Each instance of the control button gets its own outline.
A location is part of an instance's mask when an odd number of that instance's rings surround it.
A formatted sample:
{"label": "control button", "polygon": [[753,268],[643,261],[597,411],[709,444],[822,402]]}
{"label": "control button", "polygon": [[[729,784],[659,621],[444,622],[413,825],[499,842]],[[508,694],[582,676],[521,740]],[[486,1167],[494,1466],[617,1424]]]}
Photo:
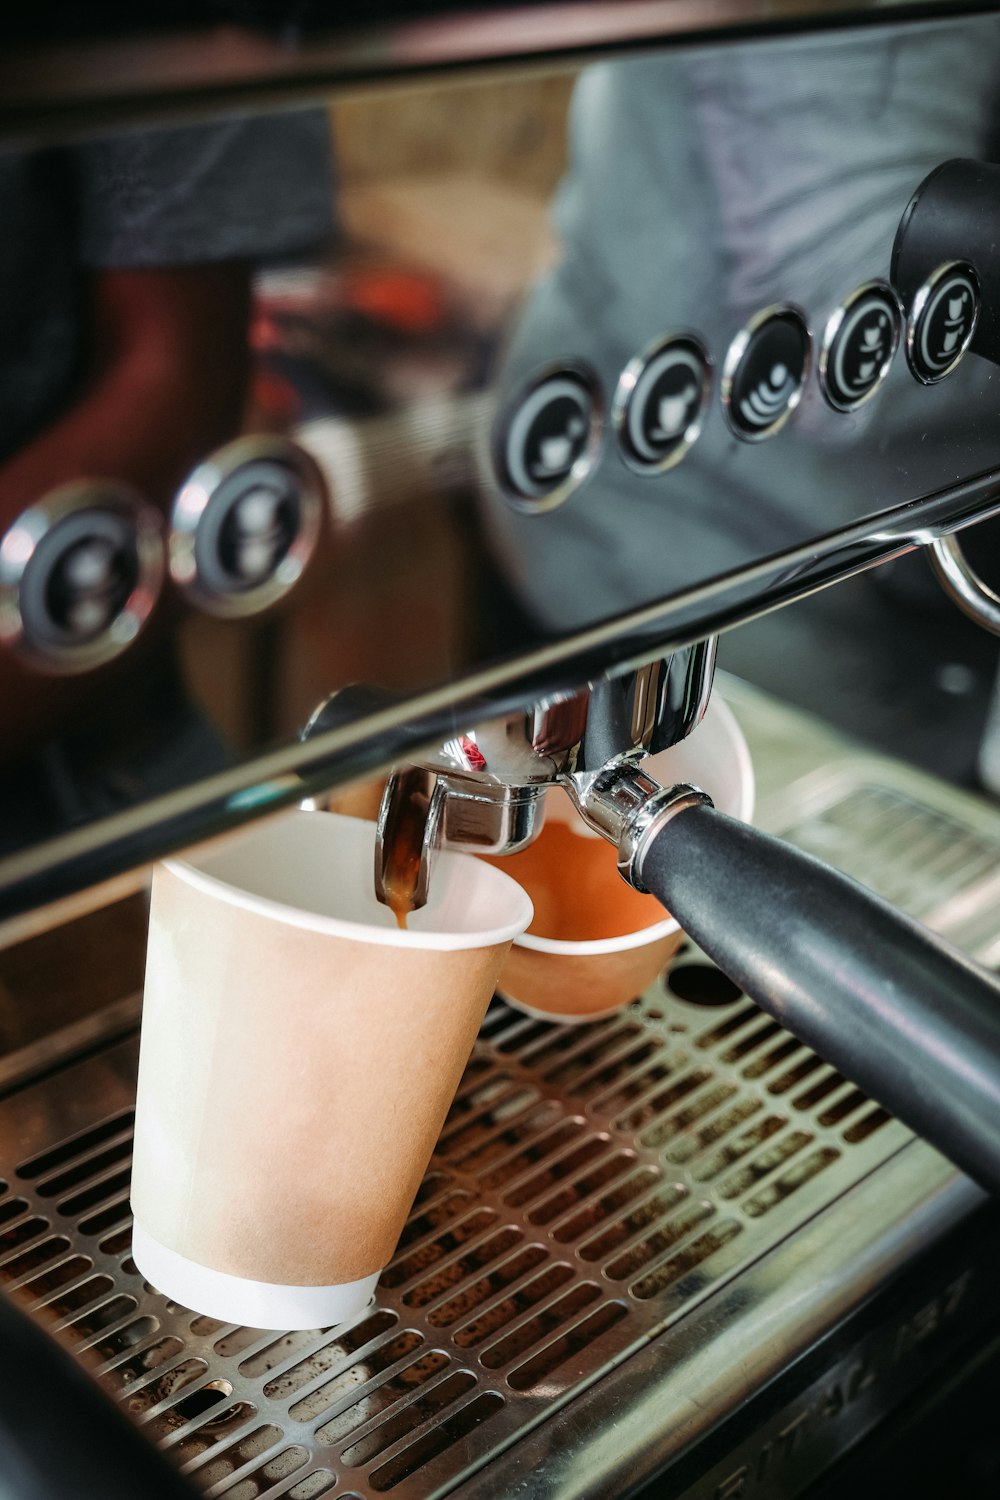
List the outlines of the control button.
{"label": "control button", "polygon": [[534,511],[549,509],[562,502],[593,468],[601,436],[600,397],[596,379],[582,369],[566,368],[546,371],[508,405],[498,424],[495,455],[501,482],[515,504]]}
{"label": "control button", "polygon": [[899,343],[901,318],[895,294],[886,283],[872,281],[857,289],[831,317],[825,332],[820,362],[820,382],[827,400],[836,409],[847,412],[856,409],[874,394],[887,374]]}
{"label": "control button", "polygon": [[699,437],[711,387],[711,364],[706,352],[698,340],[686,335],[672,338],[631,362],[622,375],[614,401],[612,419],[619,434],[622,456],[630,468],[642,473],[662,472],[679,462]]}
{"label": "control button", "polygon": [[736,435],[750,441],[758,441],[778,431],[798,404],[810,365],[810,336],[802,315],[792,307],[777,307],[759,313],[735,339],[727,355],[722,382],[722,399],[728,420]]}
{"label": "control button", "polygon": [[158,597],[164,570],[160,515],[129,489],[101,481],[66,486],[50,493],[18,518],[0,542],[0,638],[35,664],[63,674],[88,670],[116,657],[136,638]]}
{"label": "control button", "polygon": [[940,267],[919,290],[915,296],[907,327],[907,358],[912,373],[922,384],[934,384],[948,375],[956,367],[972,340],[980,310],[980,293],[978,277],[970,265],[960,262],[950,262]]}
{"label": "control button", "polygon": [[318,538],[322,513],[323,484],[315,464],[299,447],[278,438],[245,438],[228,445],[198,467],[179,492],[173,508],[169,566],[174,579],[205,611],[226,618],[250,615],[266,608],[288,592],[301,576]]}

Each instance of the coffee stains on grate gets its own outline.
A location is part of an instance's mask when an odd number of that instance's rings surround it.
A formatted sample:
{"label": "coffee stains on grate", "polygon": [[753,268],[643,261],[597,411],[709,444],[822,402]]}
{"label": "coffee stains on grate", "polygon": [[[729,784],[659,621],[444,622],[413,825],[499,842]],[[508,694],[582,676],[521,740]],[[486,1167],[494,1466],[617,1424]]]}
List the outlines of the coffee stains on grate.
{"label": "coffee stains on grate", "polygon": [[[327,1469],[315,1469],[287,1491],[288,1500],[315,1500],[331,1491],[337,1483],[336,1475]],[[344,1495],[341,1500],[360,1500],[360,1497]]]}
{"label": "coffee stains on grate", "polygon": [[[429,1464],[432,1460],[469,1437],[503,1409],[506,1403],[503,1396],[495,1391],[488,1391],[479,1395],[460,1410],[430,1428],[420,1439],[384,1465],[374,1470],[369,1477],[370,1488],[377,1493],[382,1493],[394,1488]],[[485,1450],[478,1446],[479,1456]],[[471,1453],[466,1455],[466,1462],[471,1457]]]}
{"label": "coffee stains on grate", "polygon": [[[458,1329],[453,1336],[454,1343],[461,1349],[466,1350],[479,1347],[496,1334],[514,1323],[526,1312],[574,1279],[574,1268],[567,1262],[546,1265],[546,1269],[512,1291],[499,1302],[494,1302],[471,1322]],[[483,1355],[483,1362],[488,1369],[505,1362],[505,1356],[492,1360]]]}
{"label": "coffee stains on grate", "polygon": [[[408,1328],[382,1345],[367,1351],[363,1360],[355,1363],[345,1361],[335,1377],[323,1383],[292,1404],[289,1411],[295,1421],[304,1423],[329,1412],[347,1400],[349,1410],[356,1410],[355,1396],[359,1387],[375,1380],[379,1375],[406,1360],[424,1344],[423,1334]],[[413,1382],[402,1378],[401,1391],[408,1390]],[[355,1421],[344,1426],[345,1433],[359,1422]],[[420,1367],[418,1362],[407,1367],[414,1372]],[[439,1358],[446,1362],[445,1356],[433,1356],[431,1360]]]}
{"label": "coffee stains on grate", "polygon": [[[287,1367],[282,1367],[279,1373],[265,1383],[263,1389],[265,1396],[283,1402],[289,1401],[308,1385],[312,1385],[318,1377],[325,1376],[333,1369],[349,1363],[351,1359],[396,1325],[397,1319],[389,1310],[380,1310],[351,1326],[329,1342],[310,1349],[307,1357]],[[257,1361],[249,1360],[239,1367],[245,1374],[265,1373],[263,1368],[255,1368]],[[285,1351],[290,1347],[287,1340],[295,1338],[289,1334],[281,1343]],[[305,1339],[295,1348],[310,1347]],[[266,1369],[275,1369],[274,1364],[269,1362]],[[316,1334],[312,1334],[310,1342],[315,1343]],[[393,1345],[383,1346],[390,1350]]]}
{"label": "coffee stains on grate", "polygon": [[676,1288],[689,1276],[693,1283],[687,1288],[688,1298],[704,1288],[707,1264],[742,1233],[743,1226],[737,1220],[729,1219],[716,1224],[706,1233],[698,1237],[656,1266],[631,1287],[632,1295],[641,1301],[648,1302]]}
{"label": "coffee stains on grate", "polygon": [[[147,1344],[140,1353],[130,1355],[109,1366],[107,1371],[108,1383],[124,1388],[143,1381],[152,1372],[183,1352],[185,1346],[177,1336],[167,1336],[151,1344]],[[145,1324],[141,1331],[144,1336],[153,1320],[137,1320],[139,1325]]]}
{"label": "coffee stains on grate", "polygon": [[548,1342],[541,1352],[508,1373],[506,1382],[515,1391],[528,1391],[543,1386],[556,1371],[565,1371],[566,1365],[588,1350],[609,1330],[628,1316],[629,1308],[624,1302],[614,1301],[605,1303],[581,1323]]}
{"label": "coffee stains on grate", "polygon": [[393,1261],[382,1275],[381,1283],[389,1288],[394,1288],[405,1284],[467,1242],[491,1227],[497,1222],[499,1215],[497,1211],[489,1208],[481,1208],[476,1211],[435,1238],[424,1243],[411,1253]]}
{"label": "coffee stains on grate", "polygon": [[[317,1500],[320,1496],[328,1494],[337,1484],[337,1476],[328,1469],[315,1469],[284,1492],[290,1500]],[[360,1500],[359,1496],[342,1495],[340,1500]]]}
{"label": "coffee stains on grate", "polygon": [[182,1339],[171,1336],[151,1345],[147,1341],[160,1330],[160,1319],[149,1314],[143,1314],[113,1328],[104,1337],[94,1341],[89,1348],[92,1356],[104,1366],[109,1375],[109,1383],[113,1385],[127,1384],[132,1375],[121,1379],[117,1377],[114,1362],[123,1352],[141,1348],[142,1352],[135,1357],[142,1362],[148,1354],[148,1363],[136,1365],[135,1376],[163,1362],[156,1357],[156,1351],[163,1345],[167,1345],[169,1357],[185,1348]]}
{"label": "coffee stains on grate", "polygon": [[[290,1470],[281,1463],[284,1434],[279,1425],[263,1424],[220,1451],[217,1446],[198,1456],[186,1467],[199,1487],[209,1491],[229,1480],[225,1487],[226,1500],[254,1500],[268,1491],[282,1474],[290,1472],[308,1462],[309,1454],[300,1448]],[[267,1462],[257,1463],[266,1457]]]}
{"label": "coffee stains on grate", "polygon": [[419,1308],[432,1303],[457,1286],[462,1285],[483,1268],[499,1258],[522,1238],[522,1232],[517,1226],[507,1225],[498,1232],[481,1242],[470,1251],[440,1268],[430,1277],[424,1279],[403,1294],[402,1300],[408,1307]]}
{"label": "coffee stains on grate", "polygon": [[835,1149],[827,1147],[818,1149],[799,1161],[789,1170],[768,1183],[764,1188],[745,1200],[742,1206],[743,1212],[751,1218],[758,1218],[775,1207],[838,1159],[839,1154]]}
{"label": "coffee stains on grate", "polygon": [[[588,1201],[574,1213],[556,1223],[552,1229],[552,1236],[559,1244],[571,1244],[602,1224],[611,1223],[610,1233],[615,1236],[621,1232],[618,1217],[623,1209],[660,1180],[661,1174],[655,1167],[646,1166],[642,1168],[612,1190]],[[585,1259],[590,1258],[584,1245],[579,1252]],[[598,1247],[594,1258],[599,1258],[601,1251]],[[590,1244],[599,1246],[599,1241],[589,1241]]]}
{"label": "coffee stains on grate", "polygon": [[[506,1131],[486,1148],[464,1162],[465,1169],[475,1175],[484,1189],[496,1191],[522,1176],[527,1169],[548,1159],[581,1136],[587,1128],[582,1118],[561,1118],[553,1115],[553,1106],[544,1106],[517,1131]],[[503,1195],[506,1201],[517,1194],[511,1191]]]}
{"label": "coffee stains on grate", "polygon": [[[594,1140],[588,1154],[601,1156],[592,1169],[573,1178],[528,1211],[527,1218],[532,1225],[543,1226],[550,1223],[621,1176],[635,1165],[636,1159],[634,1152],[620,1149],[608,1153],[606,1149],[607,1138],[601,1137]],[[581,1163],[580,1159],[571,1158],[559,1163],[552,1173],[552,1181],[560,1181],[576,1171]]]}
{"label": "coffee stains on grate", "polygon": [[355,1390],[349,1399],[342,1399],[335,1414],[325,1418],[316,1431],[317,1438],[330,1447],[342,1445],[345,1439],[399,1405],[406,1402],[426,1384],[438,1378],[451,1364],[450,1356],[439,1350],[432,1350],[421,1355],[418,1359],[392,1371],[386,1378],[378,1379],[380,1372],[389,1366],[389,1361],[377,1358],[356,1369],[354,1382]]}
{"label": "coffee stains on grate", "polygon": [[[367,1466],[401,1438],[408,1435],[431,1418],[436,1417],[461,1397],[476,1387],[476,1378],[468,1369],[451,1373],[419,1393],[403,1407],[343,1450],[342,1461],[347,1468]],[[446,1363],[443,1355],[438,1357]]]}
{"label": "coffee stains on grate", "polygon": [[[513,1287],[533,1270],[549,1258],[546,1247],[536,1244],[527,1247],[515,1255],[495,1266],[488,1274],[469,1284],[463,1285],[460,1293],[427,1312],[427,1321],[433,1328],[446,1328],[467,1317],[479,1307]],[[466,1328],[462,1337],[467,1346],[476,1341]]]}
{"label": "coffee stains on grate", "polygon": [[0,1263],[0,1276],[6,1282],[19,1283],[24,1284],[24,1279],[34,1270],[53,1261],[72,1247],[69,1239],[62,1235],[47,1237],[37,1242],[23,1253],[9,1256]]}

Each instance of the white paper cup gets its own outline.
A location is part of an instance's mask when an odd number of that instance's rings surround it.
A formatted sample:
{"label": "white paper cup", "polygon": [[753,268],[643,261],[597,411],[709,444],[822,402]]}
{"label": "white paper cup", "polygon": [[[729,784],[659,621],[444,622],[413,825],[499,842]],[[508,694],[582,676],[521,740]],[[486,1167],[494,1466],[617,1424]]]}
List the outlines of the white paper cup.
{"label": "white paper cup", "polygon": [[430,899],[401,932],[373,892],[374,824],[324,813],[297,812],[266,822],[194,859],[169,859],[154,873],[142,1026],[132,1191],[135,1263],[157,1289],[187,1307],[226,1321],[280,1329],[324,1327],[354,1316],[369,1303],[380,1271],[391,1256],[461,1076],[511,940],[531,921],[531,903],[513,880],[467,856],[444,853],[436,861]]}
{"label": "white paper cup", "polygon": [[[600,1020],[636,997],[656,978],[684,938],[678,924],[653,897],[640,898],[620,880],[614,846],[586,827],[566,794],[556,788],[546,794],[545,823],[536,843],[523,853],[495,861],[525,888],[535,905],[535,921],[515,942],[502,969],[498,990],[512,1005],[538,1018],[570,1024]],[[752,764],[746,742],[729,707],[715,694],[700,724],[686,740],[643,763],[664,786],[682,781],[702,786],[719,809],[747,822],[752,818],[755,790]],[[560,934],[570,920],[575,924],[571,938]],[[579,936],[592,926],[600,936]],[[546,848],[547,838],[553,845],[550,857]]]}

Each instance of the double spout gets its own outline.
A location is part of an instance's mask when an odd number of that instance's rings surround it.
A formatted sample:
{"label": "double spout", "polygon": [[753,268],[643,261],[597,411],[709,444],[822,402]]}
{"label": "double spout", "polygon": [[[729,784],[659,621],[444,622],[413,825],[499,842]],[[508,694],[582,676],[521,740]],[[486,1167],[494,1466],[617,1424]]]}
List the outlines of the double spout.
{"label": "double spout", "polygon": [[[566,788],[585,822],[625,850],[623,872],[629,879],[635,842],[630,833],[633,819],[648,821],[652,800],[665,807],[663,791],[641,768],[641,761],[686,737],[702,718],[711,692],[717,645],[715,637],[615,678],[602,680],[576,693],[560,695],[450,739],[433,754],[392,774],[383,797],[376,835],[375,886],[379,899],[397,910],[415,910],[426,902],[435,851],[443,847],[490,855],[515,853],[530,843],[540,829],[544,792],[554,783]],[[707,800],[704,793],[687,787],[684,794]]]}

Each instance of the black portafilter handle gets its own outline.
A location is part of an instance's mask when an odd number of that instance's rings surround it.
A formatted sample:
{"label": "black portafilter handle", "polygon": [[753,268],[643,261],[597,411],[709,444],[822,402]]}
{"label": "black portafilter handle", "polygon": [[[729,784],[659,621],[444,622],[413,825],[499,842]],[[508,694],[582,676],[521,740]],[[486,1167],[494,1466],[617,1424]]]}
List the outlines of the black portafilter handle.
{"label": "black portafilter handle", "polygon": [[986,970],[855,881],[818,860],[707,805],[686,805],[657,827],[654,823],[636,853],[636,874],[719,968],[787,1029],[991,1192],[1000,1192],[1000,986]]}
{"label": "black portafilter handle", "polygon": [[979,317],[969,348],[991,362],[1000,364],[1000,165],[969,159],[952,159],[941,164],[920,183],[903,214],[895,238],[891,258],[890,279],[904,306],[910,310],[921,290],[938,269],[953,261],[971,266],[979,282],[981,301]]}

